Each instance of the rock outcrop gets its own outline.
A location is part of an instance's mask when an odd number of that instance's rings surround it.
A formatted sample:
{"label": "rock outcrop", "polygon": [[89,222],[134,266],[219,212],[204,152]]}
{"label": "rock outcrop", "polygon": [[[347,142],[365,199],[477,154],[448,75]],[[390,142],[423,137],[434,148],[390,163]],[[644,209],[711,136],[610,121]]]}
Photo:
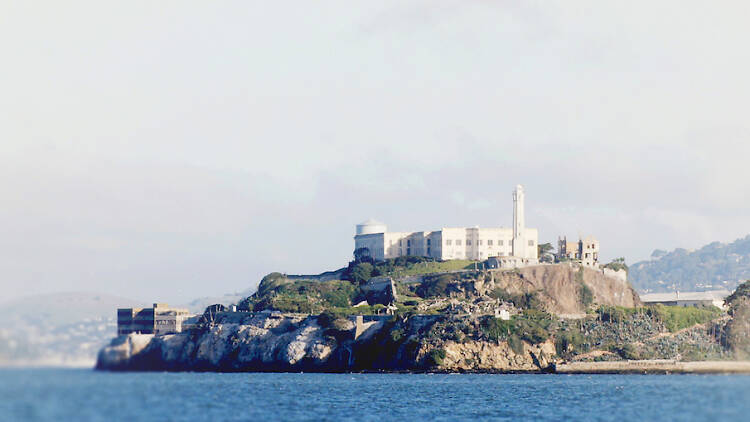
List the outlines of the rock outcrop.
{"label": "rock outcrop", "polygon": [[370,317],[378,319],[364,324],[365,328],[355,341],[355,324],[346,319],[340,319],[323,328],[317,316],[284,315],[263,313],[227,313],[219,315],[213,326],[191,332],[161,336],[131,334],[117,338],[99,353],[97,369],[107,370],[210,371],[296,371],[319,372],[368,371],[420,371],[427,370],[508,372],[513,371],[543,371],[549,366],[554,355],[554,346],[549,342],[538,345],[523,344],[523,351],[516,353],[504,342],[490,343],[485,341],[469,340],[462,343],[448,342],[441,345],[446,357],[440,365],[436,365],[426,357],[439,346],[420,340],[439,317],[433,316],[416,316],[402,320],[390,317]]}

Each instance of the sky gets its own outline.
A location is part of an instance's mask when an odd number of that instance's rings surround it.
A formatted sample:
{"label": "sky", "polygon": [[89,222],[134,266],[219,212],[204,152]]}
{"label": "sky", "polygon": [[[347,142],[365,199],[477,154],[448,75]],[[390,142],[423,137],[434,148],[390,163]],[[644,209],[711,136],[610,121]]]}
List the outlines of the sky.
{"label": "sky", "polygon": [[140,300],[183,303],[194,298],[250,289],[268,272],[315,273],[344,266],[351,257],[355,224],[371,217],[385,222],[392,231],[416,231],[468,226],[496,227],[512,225],[512,190],[517,183],[526,186],[526,226],[539,228],[541,242],[592,234],[600,240],[603,261],[624,255],[629,263],[648,258],[654,249],[695,248],[713,241],[730,241],[750,233],[749,139],[750,3],[742,1],[472,1],[468,0],[271,2],[265,1],[0,2],[0,301],[56,291],[96,291]]}

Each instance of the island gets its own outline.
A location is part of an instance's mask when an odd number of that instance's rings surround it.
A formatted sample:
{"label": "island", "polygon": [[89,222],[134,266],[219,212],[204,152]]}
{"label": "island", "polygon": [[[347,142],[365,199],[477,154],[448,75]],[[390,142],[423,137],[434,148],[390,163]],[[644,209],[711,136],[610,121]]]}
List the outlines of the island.
{"label": "island", "polygon": [[644,305],[628,282],[624,265],[591,267],[574,262],[542,263],[516,268],[488,268],[486,264],[467,260],[441,260],[413,255],[374,261],[365,256],[356,258],[345,268],[309,277],[272,273],[264,277],[255,293],[231,307],[212,305],[182,332],[164,335],[131,333],[118,336],[98,353],[97,370],[199,371],[392,372],[413,371],[464,372],[596,373],[601,372],[749,372],[750,366],[742,360],[750,357],[750,281],[740,285],[721,307],[701,303],[687,306]]}

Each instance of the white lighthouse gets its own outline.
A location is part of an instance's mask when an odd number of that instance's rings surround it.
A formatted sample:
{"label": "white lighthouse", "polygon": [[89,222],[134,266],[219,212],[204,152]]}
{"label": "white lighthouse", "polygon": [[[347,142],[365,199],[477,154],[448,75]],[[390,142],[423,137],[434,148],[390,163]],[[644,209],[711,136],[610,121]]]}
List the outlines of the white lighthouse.
{"label": "white lighthouse", "polygon": [[524,193],[522,185],[517,185],[513,193],[513,256],[525,258],[529,256],[527,253],[527,246],[524,213]]}

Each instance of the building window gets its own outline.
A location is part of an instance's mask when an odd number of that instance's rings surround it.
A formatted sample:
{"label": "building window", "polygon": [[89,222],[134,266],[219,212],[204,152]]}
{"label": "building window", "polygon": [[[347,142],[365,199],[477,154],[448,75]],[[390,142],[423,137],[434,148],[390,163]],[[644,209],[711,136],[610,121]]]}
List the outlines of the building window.
{"label": "building window", "polygon": [[470,239],[467,239],[466,241],[466,245],[468,246],[472,246],[470,245],[472,244]]}
{"label": "building window", "polygon": [[452,245],[452,241],[451,239],[447,239],[446,241],[446,245],[448,246]]}
{"label": "building window", "polygon": [[502,240],[498,240],[498,244],[499,246],[503,246],[504,245],[504,241]]}
{"label": "building window", "polygon": [[482,241],[480,238],[477,242],[478,246],[481,246],[482,245]]}
{"label": "building window", "polygon": [[528,243],[529,246],[534,246],[534,242],[533,240],[529,240]]}
{"label": "building window", "polygon": [[427,243],[428,247],[431,245],[431,239],[427,239]]}
{"label": "building window", "polygon": [[427,255],[430,255],[431,253],[431,249],[428,245],[427,250]]}
{"label": "building window", "polygon": [[409,247],[407,247],[407,255],[411,255],[411,248]]}
{"label": "building window", "polygon": [[402,246],[402,239],[399,239],[399,244],[398,242],[399,246]]}
{"label": "building window", "polygon": [[456,245],[459,246],[461,246],[462,242],[461,239],[457,239],[456,241]]}
{"label": "building window", "polygon": [[402,254],[402,248],[399,248],[399,252],[398,253],[400,257]]}
{"label": "building window", "polygon": [[493,246],[493,239],[492,241],[491,239],[487,241],[488,245],[489,246],[491,246],[489,247]]}
{"label": "building window", "polygon": [[411,245],[411,244],[410,240],[407,240],[407,247]]}

